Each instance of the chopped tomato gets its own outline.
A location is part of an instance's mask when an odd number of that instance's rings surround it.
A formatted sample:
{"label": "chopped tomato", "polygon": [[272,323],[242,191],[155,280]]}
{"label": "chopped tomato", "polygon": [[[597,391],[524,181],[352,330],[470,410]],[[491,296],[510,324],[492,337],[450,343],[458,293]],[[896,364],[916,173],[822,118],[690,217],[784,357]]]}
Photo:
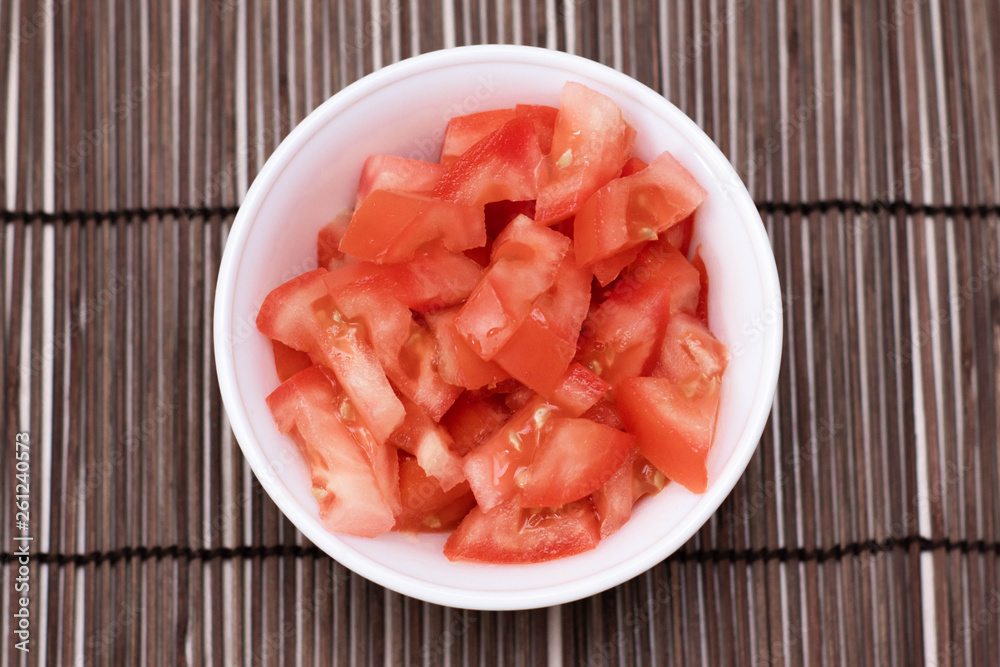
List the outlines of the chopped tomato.
{"label": "chopped tomato", "polygon": [[543,105],[519,105],[515,106],[515,114],[519,117],[528,118],[533,122],[542,154],[546,154],[550,152],[555,125],[559,110],[554,107]]}
{"label": "chopped tomato", "polygon": [[416,254],[439,244],[449,251],[458,252],[484,245],[486,241],[483,208],[444,201],[417,194],[410,194],[376,189],[359,205],[340,244],[340,250],[361,259],[380,263],[401,262],[409,260]]}
{"label": "chopped tomato", "polygon": [[362,169],[357,194],[357,202],[359,206],[374,190],[390,190],[411,193],[431,193],[447,169],[440,164],[388,155],[374,155],[367,158]]}
{"label": "chopped tomato", "polygon": [[322,363],[334,372],[338,382],[350,398],[364,422],[380,442],[384,442],[405,417],[405,410],[393,390],[362,326],[346,320],[329,297],[324,279],[328,272],[324,269],[316,269],[291,280],[275,289],[265,299],[257,316],[257,327],[262,333],[295,349],[308,353],[313,360]]}
{"label": "chopped tomato", "polygon": [[652,372],[654,376],[666,378],[676,385],[687,397],[717,390],[728,363],[728,351],[725,345],[716,339],[700,319],[687,313],[677,313],[671,317],[664,332],[663,341],[656,364]]}
{"label": "chopped tomato", "polygon": [[489,385],[493,385],[510,377],[508,373],[493,361],[484,361],[458,332],[455,327],[455,319],[458,313],[458,308],[451,308],[426,315],[427,322],[436,342],[438,354],[438,368],[442,378],[450,384],[468,389],[477,389]]}
{"label": "chopped tomato", "polygon": [[649,165],[645,161],[637,157],[633,156],[624,165],[620,174],[621,177],[627,177],[644,169]]}
{"label": "chopped tomato", "polygon": [[313,363],[308,354],[292,348],[277,340],[272,340],[272,346],[275,358],[275,366],[279,382],[284,382],[297,373],[313,365]]}
{"label": "chopped tomato", "polygon": [[521,214],[533,219],[535,210],[535,201],[512,201],[504,200],[488,203],[485,207],[485,222],[488,235],[491,240],[497,237],[509,223]]}
{"label": "chopped tomato", "polygon": [[582,205],[574,220],[574,245],[580,265],[588,265],[649,241],[687,218],[704,200],[707,193],[684,167],[670,153],[664,152],[646,168],[630,176],[613,180],[599,190]]}
{"label": "chopped tomato", "polygon": [[524,385],[520,385],[506,393],[505,404],[510,411],[515,412],[520,409],[530,401],[537,397],[537,392]]}
{"label": "chopped tomato", "polygon": [[536,220],[539,224],[550,225],[574,215],[591,195],[618,175],[631,154],[636,132],[622,117],[620,109],[608,98],[579,84],[571,82],[564,86],[560,99],[560,107],[555,125],[550,153],[542,162],[539,172]]}
{"label": "chopped tomato", "polygon": [[645,244],[641,244],[618,252],[610,256],[593,263],[591,267],[594,275],[602,287],[608,285],[618,277],[622,270],[633,263],[644,248]]}
{"label": "chopped tomato", "polygon": [[687,256],[693,233],[695,216],[691,215],[682,221],[670,227],[664,234],[665,240],[680,251],[682,255]]}
{"label": "chopped tomato", "polygon": [[579,363],[575,363],[570,366],[558,387],[553,393],[552,401],[574,417],[580,416],[595,405],[611,388],[609,384]]}
{"label": "chopped tomato", "polygon": [[607,396],[601,396],[603,397],[581,416],[597,423],[606,425],[619,430],[624,430],[624,426],[620,414],[613,401]]}
{"label": "chopped tomato", "polygon": [[682,390],[668,379],[658,378],[633,377],[624,380],[615,386],[615,402],[621,412],[627,431],[635,435],[641,453],[666,476],[696,493],[703,493],[707,486],[707,458],[712,441],[719,402],[719,389],[690,397],[685,396]]}
{"label": "chopped tomato", "polygon": [[397,482],[397,460],[394,448],[380,446],[364,427],[348,429],[344,422],[351,420],[350,403],[328,371],[320,366],[312,366],[283,383],[266,399],[279,430],[293,439],[308,464],[313,494],[319,505],[320,518],[329,530],[372,538],[390,530],[401,507]]}
{"label": "chopped tomato", "polygon": [[449,491],[464,480],[461,457],[452,451],[452,437],[446,430],[437,424],[418,406],[405,399],[406,418],[401,426],[396,429],[390,440],[392,444],[414,456],[420,467],[429,475],[435,478],[444,491]]}
{"label": "chopped tomato", "polygon": [[600,538],[596,515],[589,501],[577,502],[562,508],[523,509],[513,500],[486,512],[479,507],[473,509],[449,538],[444,547],[445,556],[452,561],[462,560],[489,563],[531,563],[551,560],[583,552],[595,548]]}
{"label": "chopped tomato", "polygon": [[586,419],[556,417],[545,424],[530,464],[525,471],[515,474],[515,483],[521,488],[521,504],[526,507],[559,506],[587,496],[609,480],[623,463],[636,440],[632,435]]}
{"label": "chopped tomato", "polygon": [[535,200],[537,193],[536,174],[541,155],[533,123],[529,119],[515,118],[467,150],[441,178],[434,190],[434,197],[472,206],[482,206],[487,203],[506,200],[513,201]]}
{"label": "chopped tomato", "polygon": [[414,458],[401,455],[399,463],[399,482],[402,510],[396,518],[394,530],[406,532],[441,532],[454,529],[475,505],[475,501],[466,483],[458,484],[448,491],[443,490],[437,480],[427,475]]}
{"label": "chopped tomato", "polygon": [[333,270],[341,265],[345,260],[345,254],[339,250],[339,244],[350,222],[353,212],[348,208],[336,215],[333,220],[322,228],[318,234],[317,241],[317,258],[319,267]]}
{"label": "chopped tomato", "polygon": [[467,150],[499,129],[503,125],[516,117],[515,111],[511,109],[502,109],[480,112],[454,117],[448,122],[442,144],[440,161],[444,166],[449,167],[455,163]]}
{"label": "chopped tomato", "polygon": [[586,316],[590,299],[590,272],[577,267],[571,250],[563,259],[554,284],[534,302],[533,309],[517,328],[507,342],[496,354],[493,360],[512,376],[544,396],[550,396],[559,384],[575,354],[581,325]]}
{"label": "chopped tomato", "polygon": [[460,303],[468,297],[482,276],[483,271],[480,265],[463,255],[437,248],[415,255],[411,261],[400,264],[383,264],[382,268],[386,276],[392,283],[393,295],[410,309],[422,313],[426,313]]}
{"label": "chopped tomato", "polygon": [[699,286],[697,272],[677,250],[667,243],[659,242],[647,247],[597,310],[592,312],[584,323],[578,355],[579,361],[613,385],[623,378],[646,375],[651,371],[653,354],[659,345],[670,312],[692,312],[696,306]]}
{"label": "chopped tomato", "polygon": [[525,216],[519,216],[509,224],[497,238],[493,248],[491,262],[482,279],[460,310],[455,322],[456,328],[478,355],[489,361],[510,338],[524,319],[531,311],[535,300],[553,284],[560,264],[570,247],[570,240],[557,232],[536,225]]}
{"label": "chopped tomato", "polygon": [[465,392],[439,422],[453,438],[452,448],[459,456],[464,456],[475,449],[482,442],[504,424],[513,412],[506,405],[502,395],[477,395],[471,392]]}
{"label": "chopped tomato", "polygon": [[462,389],[445,381],[439,373],[439,357],[434,337],[430,332],[418,323],[411,321],[408,338],[402,347],[395,363],[387,362],[385,366],[387,375],[402,394],[411,399],[435,421],[439,420],[447,411],[461,393]]}
{"label": "chopped tomato", "polygon": [[606,538],[621,528],[630,518],[634,504],[645,495],[658,493],[666,485],[666,478],[641,455],[637,448],[633,447],[623,464],[607,482],[591,495],[600,523],[602,540]]}

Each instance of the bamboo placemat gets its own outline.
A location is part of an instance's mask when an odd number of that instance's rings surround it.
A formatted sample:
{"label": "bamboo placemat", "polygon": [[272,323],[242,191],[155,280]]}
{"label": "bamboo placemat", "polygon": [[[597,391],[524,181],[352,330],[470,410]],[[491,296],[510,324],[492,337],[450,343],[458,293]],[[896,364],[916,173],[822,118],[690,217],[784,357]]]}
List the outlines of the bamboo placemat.
{"label": "bamboo placemat", "polygon": [[[1000,663],[1000,460],[997,453],[1000,367],[1000,4],[993,0],[592,2],[580,0],[398,0],[165,2],[28,0],[0,4],[0,187],[4,224],[0,226],[3,474],[0,480],[0,666],[27,664],[559,664],[987,665]],[[262,492],[244,462],[221,409],[210,344],[212,293],[226,233],[248,184],[282,137],[318,103],[373,69],[418,52],[480,42],[513,42],[566,50],[616,67],[660,91],[702,126],[736,165],[757,202],[774,247],[783,288],[785,348],[779,388],[757,455],[724,507],[682,551],[617,589],[561,608],[515,613],[483,613],[441,608],[385,591],[344,569],[301,538]],[[16,433],[30,433],[30,654],[17,650]]]}

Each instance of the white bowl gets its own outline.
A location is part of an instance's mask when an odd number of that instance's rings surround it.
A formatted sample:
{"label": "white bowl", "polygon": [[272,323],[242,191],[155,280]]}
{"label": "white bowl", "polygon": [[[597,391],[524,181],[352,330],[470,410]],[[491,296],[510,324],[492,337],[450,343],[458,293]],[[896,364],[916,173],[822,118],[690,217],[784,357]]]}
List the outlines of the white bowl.
{"label": "white bowl", "polygon": [[[663,97],[624,74],[583,58],[531,47],[474,46],[424,54],[377,71],[339,92],[304,119],[277,148],[256,178],[236,218],[226,245],[217,286],[214,326],[216,360],[221,393],[233,431],[258,480],[277,505],[308,539],[348,568],[385,587],[432,603],[476,609],[523,609],[568,602],[606,590],[642,573],[674,552],[704,524],[731,491],[752,456],[769,413],[780,367],[782,310],[777,273],[769,241],[756,208],[730,163],[699,127]],[[627,525],[592,551],[552,562],[528,565],[485,565],[449,562],[441,553],[445,535],[406,536],[394,533],[371,540],[331,534],[321,525],[305,466],[293,443],[276,431],[264,399],[278,385],[269,342],[254,326],[257,309],[268,292],[291,277],[315,267],[315,232],[341,209],[352,204],[361,165],[368,154],[386,153],[435,161],[446,122],[451,116],[524,103],[558,105],[560,89],[571,79],[611,97],[637,131],[637,155],[647,160],[668,149],[710,193],[699,211],[694,243],[699,243],[711,280],[710,327],[730,349],[733,357],[724,377],[716,437],[710,462],[708,492],[696,496],[675,483],[639,504]]]}

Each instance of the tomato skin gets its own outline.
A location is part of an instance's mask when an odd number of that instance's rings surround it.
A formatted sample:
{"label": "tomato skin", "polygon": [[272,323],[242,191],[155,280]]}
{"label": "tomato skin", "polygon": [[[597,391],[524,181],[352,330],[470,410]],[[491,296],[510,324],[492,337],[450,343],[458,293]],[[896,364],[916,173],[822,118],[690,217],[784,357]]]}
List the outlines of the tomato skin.
{"label": "tomato skin", "polygon": [[308,354],[292,348],[277,340],[272,340],[272,346],[275,359],[275,366],[279,382],[284,382],[299,372],[313,365],[313,363]]}
{"label": "tomato skin", "polygon": [[655,238],[689,217],[708,195],[690,173],[669,152],[664,152],[646,168],[627,177],[613,180],[600,189],[583,204],[574,221],[574,245],[580,265],[589,265]]}
{"label": "tomato skin", "polygon": [[563,508],[523,509],[513,500],[486,513],[481,507],[474,508],[447,540],[444,549],[445,556],[451,561],[470,561],[486,563],[538,563],[572,555],[596,548],[600,538],[596,514],[590,502],[577,502]]}
{"label": "tomato skin", "polygon": [[704,493],[707,487],[707,458],[711,446],[719,400],[718,389],[688,398],[672,381],[662,378],[644,378],[632,377],[615,385],[615,402],[621,412],[627,431],[635,435],[640,452],[665,475],[695,493]]}
{"label": "tomato skin", "polygon": [[517,328],[506,343],[496,354],[493,360],[513,377],[544,396],[550,397],[563,378],[576,352],[580,328],[586,316],[590,299],[590,272],[577,266],[570,250],[563,260],[553,285],[534,302],[532,310]]}
{"label": "tomato skin", "polygon": [[312,366],[287,380],[266,398],[279,431],[293,439],[309,466],[313,492],[319,505],[320,516],[329,531],[367,537],[375,537],[390,530],[401,507],[397,478],[397,456],[394,448],[379,446],[364,426],[348,428],[343,421],[350,411],[344,408],[344,396],[330,372],[320,366]]}
{"label": "tomato skin", "polygon": [[318,266],[332,270],[347,262],[351,261],[339,249],[339,244],[350,222],[353,212],[348,208],[336,215],[333,220],[321,229],[317,237],[317,252]]}
{"label": "tomato skin", "polygon": [[591,494],[611,478],[622,464],[632,449],[635,439],[632,435],[585,419],[557,417],[549,420],[544,427],[530,464],[522,477],[514,476],[521,489],[521,503],[522,507],[560,506]]}
{"label": "tomato skin", "polygon": [[559,110],[554,107],[543,105],[519,105],[514,108],[516,116],[529,119],[533,122],[541,153],[546,155],[550,152],[555,125]]}
{"label": "tomato skin", "polygon": [[402,508],[401,513],[397,516],[393,530],[404,532],[442,532],[454,529],[475,505],[475,501],[467,484],[463,482],[448,491],[443,490],[437,480],[427,475],[414,458],[401,456],[399,463],[399,483]]}
{"label": "tomato skin", "polygon": [[421,195],[382,190],[375,190],[359,205],[340,244],[340,250],[357,258],[378,263],[407,262],[416,254],[439,244],[451,252],[459,252],[484,245],[486,241],[484,214],[482,208],[444,201]]}
{"label": "tomato skin", "polygon": [[618,175],[631,154],[636,132],[622,117],[620,109],[609,98],[574,82],[568,82],[563,88],[550,151],[539,170],[537,209],[535,221],[543,225],[551,225],[574,215],[591,195]]}
{"label": "tomato skin", "polygon": [[357,194],[357,202],[359,206],[374,190],[389,190],[401,192],[430,194],[447,170],[440,164],[404,158],[391,155],[372,155],[367,158],[362,168]]}
{"label": "tomato skin", "polygon": [[554,283],[560,263],[570,248],[570,240],[557,232],[535,225],[528,217],[520,216],[510,222],[497,238],[492,251],[491,263],[480,282],[460,310],[455,322],[456,328],[478,355],[485,360],[490,360],[510,338],[532,309],[535,300]]}
{"label": "tomato skin", "polygon": [[405,410],[393,390],[363,328],[342,319],[327,291],[325,279],[328,273],[325,269],[317,269],[301,275],[272,290],[262,304],[256,321],[259,332],[292,348],[308,353],[313,361],[321,363],[333,371],[339,383],[379,442],[384,442],[405,417]]}
{"label": "tomato skin", "polygon": [[468,150],[473,146],[495,132],[503,125],[516,117],[515,111],[511,109],[499,109],[480,112],[454,117],[448,122],[442,144],[440,162],[446,167],[450,167]]}
{"label": "tomato skin", "polygon": [[472,206],[482,206],[490,202],[535,200],[537,193],[536,173],[542,157],[533,123],[527,118],[515,118],[467,150],[441,178],[434,190],[434,197]]}

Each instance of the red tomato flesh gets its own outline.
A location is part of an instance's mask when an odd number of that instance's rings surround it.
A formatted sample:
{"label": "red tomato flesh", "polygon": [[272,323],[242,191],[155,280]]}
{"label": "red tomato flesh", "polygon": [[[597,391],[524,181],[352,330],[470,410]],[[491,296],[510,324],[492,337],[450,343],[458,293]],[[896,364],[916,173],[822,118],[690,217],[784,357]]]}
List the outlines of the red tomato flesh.
{"label": "red tomato flesh", "polygon": [[339,248],[340,243],[354,213],[350,210],[345,210],[340,213],[329,223],[322,228],[318,234],[317,241],[317,258],[319,267],[333,270],[343,264],[347,258]]}
{"label": "red tomato flesh", "polygon": [[472,206],[482,206],[490,202],[535,200],[537,193],[536,174],[541,155],[533,123],[527,118],[515,118],[465,152],[440,179],[434,190],[434,197]]}
{"label": "red tomato flesh", "polygon": [[492,251],[491,262],[482,279],[460,310],[455,322],[456,328],[479,356],[489,361],[510,338],[532,309],[535,300],[554,283],[560,263],[570,248],[570,240],[557,232],[535,225],[528,217],[520,216],[509,224],[497,238]]}
{"label": "red tomato flesh", "polygon": [[501,109],[481,112],[454,117],[448,122],[442,144],[440,161],[445,167],[450,167],[470,148],[498,130],[503,125],[516,117],[515,111],[511,109]]}
{"label": "red tomato flesh", "polygon": [[574,223],[574,245],[580,265],[588,265],[654,239],[674,225],[683,221],[701,204],[707,194],[688,171],[670,153],[664,152],[647,167],[630,176],[613,180],[608,183],[587,200],[577,214]]}
{"label": "red tomato flesh", "polygon": [[719,401],[719,389],[691,397],[685,396],[680,388],[669,380],[662,378],[633,377],[624,380],[615,386],[615,400],[628,431],[636,436],[638,446],[642,454],[665,475],[695,493],[704,493],[707,487],[707,459],[712,440]]}
{"label": "red tomato flesh", "polygon": [[431,193],[447,169],[440,164],[388,155],[374,155],[367,158],[362,168],[357,194],[358,206],[375,190],[390,190],[411,193]]}
{"label": "red tomato flesh", "polygon": [[494,385],[510,377],[506,371],[492,361],[484,361],[458,332],[455,327],[455,319],[458,314],[458,307],[428,314],[426,319],[435,339],[438,353],[438,369],[443,379],[450,384],[467,389],[478,389],[488,385]]}
{"label": "red tomato flesh", "polygon": [[404,401],[407,413],[403,424],[397,428],[390,439],[391,444],[414,456],[418,464],[426,474],[434,477],[444,491],[449,491],[465,479],[462,470],[462,458],[452,451],[452,437],[445,429],[434,422],[420,407],[409,401]]}
{"label": "red tomato flesh", "polygon": [[578,502],[562,508],[523,509],[513,500],[485,513],[481,507],[474,508],[451,535],[445,545],[444,554],[449,560],[494,563],[530,563],[547,561],[583,552],[594,548],[600,540],[600,534],[596,515],[590,502]]}
{"label": "red tomato flesh", "polygon": [[454,529],[475,505],[475,501],[466,483],[458,484],[448,491],[443,490],[437,480],[427,475],[415,459],[407,456],[401,456],[399,463],[399,485],[402,509],[395,522],[394,530],[405,532],[441,532]]}
{"label": "red tomato flesh", "polygon": [[313,363],[308,354],[292,348],[277,340],[272,340],[272,346],[275,359],[275,366],[279,382],[284,382],[297,373],[313,365]]}
{"label": "red tomato flesh", "polygon": [[459,252],[484,245],[486,241],[483,208],[444,201],[421,195],[381,190],[375,190],[359,205],[340,244],[340,250],[360,259],[381,263],[409,261],[416,253],[427,250],[438,243],[451,252]]}
{"label": "red tomato flesh", "polygon": [[608,98],[579,84],[570,82],[563,87],[550,152],[543,161],[539,171],[536,220],[539,224],[550,225],[574,215],[591,195],[618,175],[631,154],[636,132],[623,118],[620,109]]}
{"label": "red tomato flesh", "polygon": [[328,371],[319,366],[312,366],[296,375],[281,385],[266,399],[279,431],[293,438],[309,467],[313,494],[319,505],[320,516],[328,530],[373,538],[390,530],[401,507],[397,482],[397,464],[395,448],[380,446],[364,427],[355,425],[349,429],[345,423],[355,419],[350,403]]}
{"label": "red tomato flesh", "polygon": [[546,155],[550,152],[557,116],[560,109],[544,105],[519,105],[514,108],[516,116],[529,119],[533,122],[541,153]]}
{"label": "red tomato flesh", "polygon": [[452,448],[459,456],[464,456],[475,449],[489,436],[506,423],[512,412],[506,405],[502,395],[477,395],[468,391],[460,397],[440,422],[453,438]]}

